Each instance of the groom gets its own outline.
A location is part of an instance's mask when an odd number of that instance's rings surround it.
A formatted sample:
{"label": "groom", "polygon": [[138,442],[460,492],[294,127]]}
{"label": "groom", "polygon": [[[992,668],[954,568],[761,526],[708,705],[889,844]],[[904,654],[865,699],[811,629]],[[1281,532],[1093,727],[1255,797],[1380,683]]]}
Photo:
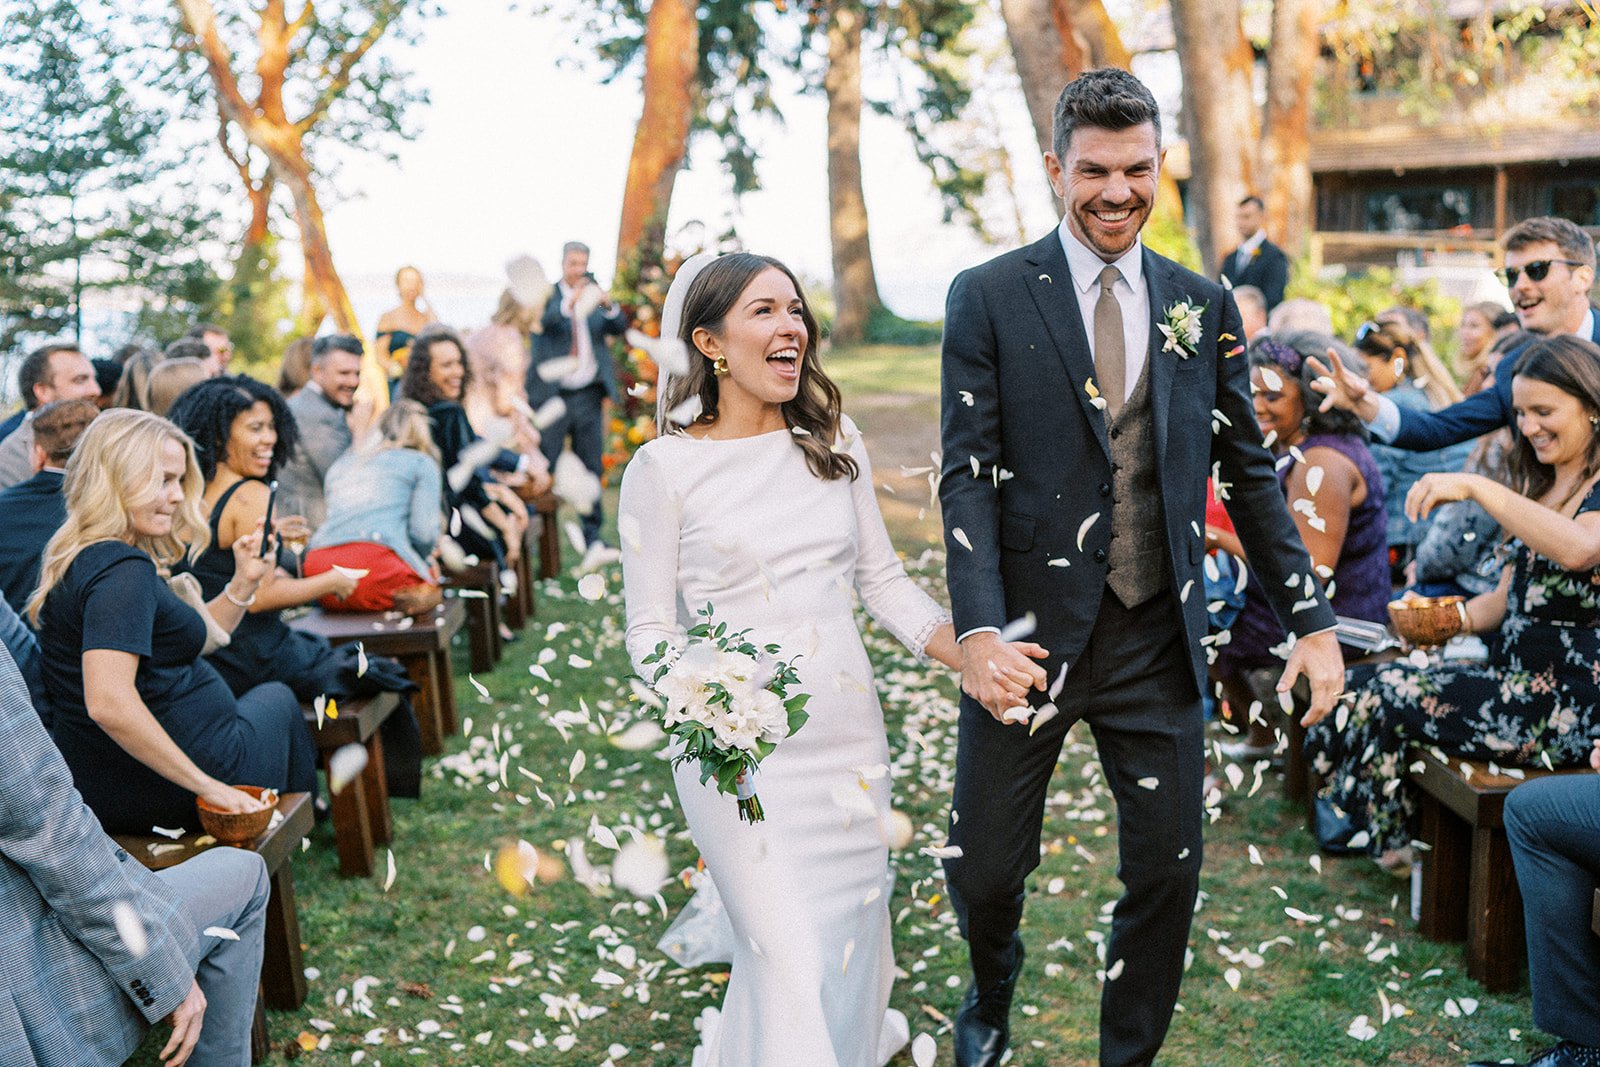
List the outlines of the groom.
{"label": "groom", "polygon": [[[944,864],[975,977],[955,1023],[957,1065],[992,1067],[1005,1052],[1011,999],[1022,964],[1021,918],[1025,877],[1037,866],[1045,795],[1066,734],[1076,719],[1088,720],[1118,809],[1122,883],[1105,954],[1099,1063],[1112,1067],[1150,1064],[1162,1044],[1178,995],[1201,861],[1205,601],[1201,571],[1206,480],[1214,469],[1249,558],[1284,625],[1297,636],[1280,689],[1305,674],[1312,685],[1311,721],[1330,711],[1344,679],[1332,612],[1318,588],[1254,418],[1240,317],[1231,296],[1217,284],[1143,248],[1138,236],[1154,202],[1161,159],[1158,106],[1146,86],[1124,71],[1102,68],[1070,82],[1057,101],[1047,170],[1065,213],[1056,233],[959,275],[949,293],[942,356],[943,501],[949,590],[963,653],[963,691],[950,843],[962,851]],[[1031,614],[1047,658],[1037,664],[1001,641],[998,630]]]}

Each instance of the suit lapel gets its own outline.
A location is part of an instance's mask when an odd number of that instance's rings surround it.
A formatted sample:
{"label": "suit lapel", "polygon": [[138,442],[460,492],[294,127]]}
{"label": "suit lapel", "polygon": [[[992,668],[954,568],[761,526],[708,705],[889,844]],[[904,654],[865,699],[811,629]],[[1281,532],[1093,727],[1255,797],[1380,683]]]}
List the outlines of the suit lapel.
{"label": "suit lapel", "polygon": [[1059,235],[1053,232],[1034,244],[1025,258],[1029,268],[1025,284],[1050,334],[1058,355],[1066,371],[1070,389],[1108,459],[1110,454],[1105,416],[1093,403],[1085,387],[1094,374],[1094,368],[1073,282]]}
{"label": "suit lapel", "polygon": [[1165,322],[1165,309],[1169,300],[1175,299],[1164,261],[1146,247],[1142,253],[1142,267],[1149,300],[1150,322],[1146,371],[1150,377],[1150,394],[1157,461],[1164,459],[1167,439],[1170,394],[1176,354],[1162,351],[1166,340],[1158,327]]}

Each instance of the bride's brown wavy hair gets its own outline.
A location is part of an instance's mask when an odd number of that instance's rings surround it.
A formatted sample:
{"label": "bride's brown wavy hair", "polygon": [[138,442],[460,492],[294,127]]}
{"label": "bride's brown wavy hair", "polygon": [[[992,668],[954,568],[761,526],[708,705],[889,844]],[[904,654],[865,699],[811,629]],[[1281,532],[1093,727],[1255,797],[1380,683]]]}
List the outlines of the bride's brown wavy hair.
{"label": "bride's brown wavy hair", "polygon": [[691,355],[688,375],[674,377],[669,384],[665,409],[670,410],[696,396],[702,405],[698,422],[713,423],[718,415],[719,381],[712,369],[712,361],[699,351],[692,338],[697,328],[721,336],[727,315],[752,280],[768,269],[779,269],[790,279],[799,297],[807,338],[796,397],[780,406],[786,420],[794,438],[813,474],[821,479],[854,478],[860,473],[857,463],[845,452],[833,450],[839,435],[842,397],[839,389],[824,372],[819,359],[819,327],[794,273],[776,258],[742,252],[719,256],[699,273],[686,294],[679,336]]}

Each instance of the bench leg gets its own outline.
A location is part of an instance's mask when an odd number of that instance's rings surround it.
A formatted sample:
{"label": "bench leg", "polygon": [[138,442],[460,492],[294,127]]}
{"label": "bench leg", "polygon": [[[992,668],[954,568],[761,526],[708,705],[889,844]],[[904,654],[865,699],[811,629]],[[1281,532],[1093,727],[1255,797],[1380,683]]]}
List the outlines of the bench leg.
{"label": "bench leg", "polygon": [[1306,728],[1300,724],[1300,717],[1303,713],[1298,702],[1287,717],[1288,748],[1285,757],[1285,796],[1292,806],[1311,806],[1308,801],[1309,791],[1309,766],[1304,754]]}
{"label": "bench leg", "polygon": [[469,640],[471,670],[475,673],[486,673],[492,669],[495,662],[494,643],[498,637],[495,622],[496,612],[489,599],[484,597],[468,597],[467,602],[467,628]]}
{"label": "bench leg", "polygon": [[557,577],[561,569],[561,553],[559,525],[554,511],[540,513],[540,533],[539,544],[541,571],[541,578],[548,579]]}
{"label": "bench leg", "polygon": [[1467,973],[1490,992],[1502,993],[1514,990],[1520,985],[1525,949],[1522,901],[1507,836],[1503,828],[1480,828],[1473,831],[1467,919]]}
{"label": "bench leg", "polygon": [[372,874],[374,862],[374,846],[371,816],[367,804],[367,793],[359,780],[347,783],[337,794],[330,791],[330,803],[341,877],[366,877]]}
{"label": "bench leg", "polygon": [[267,1028],[264,1004],[264,994],[258,986],[258,997],[255,1005],[250,1040],[252,1065],[264,1064],[271,1054],[271,1046],[270,1035]]}
{"label": "bench leg", "polygon": [[437,695],[436,713],[443,736],[453,735],[458,729],[458,719],[456,697],[453,678],[453,666],[448,649],[435,650],[432,656],[434,673],[437,680],[435,691]]}
{"label": "bench leg", "polygon": [[263,998],[267,1006],[275,1010],[295,1010],[303,1005],[307,997],[307,985],[305,977],[291,863],[285,861],[270,878],[271,891],[266,922],[262,974]]}
{"label": "bench leg", "polygon": [[534,561],[534,556],[538,550],[534,530],[534,525],[531,520],[524,534],[523,550],[519,558],[518,571],[519,579],[517,595],[520,605],[520,611],[525,623],[532,620],[535,614],[535,606],[534,583],[537,577]]}
{"label": "bench leg", "polygon": [[1431,940],[1453,942],[1464,940],[1468,933],[1467,910],[1463,887],[1467,886],[1472,852],[1472,830],[1468,825],[1431,795],[1424,792],[1420,795],[1421,840],[1431,848],[1422,851],[1422,872],[1420,932]]}
{"label": "bench leg", "polygon": [[[393,840],[391,811],[381,733],[374,733],[367,741],[368,763],[361,776],[360,787],[365,795],[365,805],[369,820],[371,838],[375,844],[387,844]],[[354,782],[347,789],[356,787]]]}
{"label": "bench leg", "polygon": [[418,721],[423,755],[440,755],[443,750],[442,688],[445,681],[438,675],[436,658],[433,653],[419,653],[403,657],[400,661],[410,680],[418,686],[418,692],[412,696],[412,705]]}

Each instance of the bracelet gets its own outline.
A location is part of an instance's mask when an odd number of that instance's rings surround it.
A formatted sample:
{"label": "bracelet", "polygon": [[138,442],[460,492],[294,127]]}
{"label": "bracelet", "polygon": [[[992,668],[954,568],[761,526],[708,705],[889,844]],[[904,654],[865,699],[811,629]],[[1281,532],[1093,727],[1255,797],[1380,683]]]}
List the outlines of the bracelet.
{"label": "bracelet", "polygon": [[1457,633],[1470,634],[1475,632],[1471,618],[1465,601],[1458,601],[1456,605],[1458,609],[1461,623],[1461,628]]}
{"label": "bracelet", "polygon": [[257,598],[254,591],[247,598],[243,599],[236,597],[232,592],[231,587],[231,583],[223,587],[223,595],[229,602],[238,607],[247,609],[255,603]]}

